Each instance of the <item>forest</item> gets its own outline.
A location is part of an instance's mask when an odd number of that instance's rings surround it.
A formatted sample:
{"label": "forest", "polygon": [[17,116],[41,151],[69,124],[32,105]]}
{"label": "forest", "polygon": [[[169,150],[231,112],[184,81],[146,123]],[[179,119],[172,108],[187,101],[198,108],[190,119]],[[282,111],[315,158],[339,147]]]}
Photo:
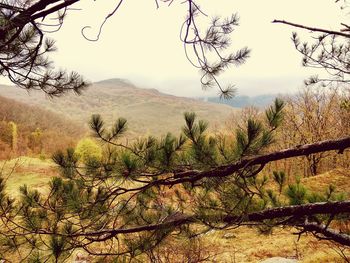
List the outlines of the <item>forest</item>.
{"label": "forest", "polygon": [[[12,85],[0,85],[0,262],[7,262],[271,262],[350,262],[350,96],[348,87],[350,70],[350,25],[343,21],[337,30],[275,18],[271,24],[293,29],[290,52],[296,52],[303,68],[320,70],[320,74],[304,79],[302,87],[292,93],[282,92],[267,106],[230,107],[230,102],[239,90],[234,84],[226,83],[223,74],[231,68],[243,66],[253,54],[248,47],[237,48],[230,39],[239,24],[239,14],[233,14],[227,18],[218,16],[208,19],[211,9],[205,10],[205,0],[154,0],[154,7],[173,9],[176,4],[185,7],[183,24],[179,26],[180,40],[187,63],[199,71],[199,83],[204,90],[216,89],[218,96],[207,101],[170,95],[155,89],[144,88],[125,79],[116,78],[95,82],[86,80],[80,73],[67,71],[56,66],[52,54],[56,49],[55,41],[49,37],[70,23],[66,16],[85,11],[76,7],[80,0],[7,0],[0,3],[0,75]],[[128,0],[119,0],[102,20],[95,38],[87,37],[88,25],[80,30],[84,41],[97,45],[112,19],[121,13]],[[340,13],[348,11],[349,2],[337,0],[329,3],[338,7]]]}

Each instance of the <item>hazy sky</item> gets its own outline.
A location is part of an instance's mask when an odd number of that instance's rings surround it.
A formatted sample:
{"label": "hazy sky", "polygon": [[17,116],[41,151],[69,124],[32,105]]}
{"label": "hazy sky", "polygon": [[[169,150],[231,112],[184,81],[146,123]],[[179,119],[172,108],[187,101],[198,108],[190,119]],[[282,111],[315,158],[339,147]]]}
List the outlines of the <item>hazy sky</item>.
{"label": "hazy sky", "polygon": [[[53,57],[58,67],[77,71],[92,81],[96,81],[109,78],[126,78],[141,86],[155,88],[168,93],[179,95],[198,95],[203,94],[199,82],[199,75],[196,69],[192,67],[185,57],[183,47],[179,39],[180,27],[185,18],[187,7],[181,0],[175,0],[171,6],[163,5],[157,11],[154,0],[126,0],[117,13],[107,21],[98,42],[90,42],[84,39],[79,31],[85,26],[92,26],[84,32],[89,37],[94,38],[103,19],[114,7],[118,1],[101,1],[83,0],[74,6],[83,10],[69,12],[64,25],[59,32],[50,35],[56,40],[58,50]],[[312,72],[301,67],[301,58],[294,48],[290,39],[293,29],[286,26],[270,23],[274,19],[283,19],[308,25],[338,29],[342,19],[339,5],[334,4],[334,0],[258,0],[254,1],[240,0],[197,0],[202,8],[209,16],[220,15],[226,16],[237,12],[240,17],[240,25],[232,35],[232,50],[245,46],[252,49],[251,58],[242,66],[238,68],[233,67],[222,76],[223,83],[231,82],[236,84],[240,94],[258,94],[270,92],[274,93],[295,90],[302,85],[302,80]],[[204,95],[217,94],[216,89]]]}

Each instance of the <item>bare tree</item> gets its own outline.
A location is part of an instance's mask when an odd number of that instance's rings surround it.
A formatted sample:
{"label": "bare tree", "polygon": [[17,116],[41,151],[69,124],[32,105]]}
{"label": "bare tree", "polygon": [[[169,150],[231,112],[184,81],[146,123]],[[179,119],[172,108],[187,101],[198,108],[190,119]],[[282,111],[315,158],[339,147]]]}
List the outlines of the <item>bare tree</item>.
{"label": "bare tree", "polygon": [[[342,120],[342,110],[339,105],[342,98],[340,92],[336,89],[332,89],[316,87],[312,89],[305,88],[297,94],[286,98],[286,107],[284,123],[283,122],[284,129],[281,129],[281,136],[284,138],[285,146],[296,145],[311,143],[328,139],[333,139],[348,135],[348,132]],[[320,172],[322,161],[326,160],[330,153],[319,153],[306,156],[307,165],[306,174],[316,175]],[[299,169],[304,165],[297,165]],[[335,162],[333,158],[331,162]],[[331,167],[330,163],[327,167]]]}

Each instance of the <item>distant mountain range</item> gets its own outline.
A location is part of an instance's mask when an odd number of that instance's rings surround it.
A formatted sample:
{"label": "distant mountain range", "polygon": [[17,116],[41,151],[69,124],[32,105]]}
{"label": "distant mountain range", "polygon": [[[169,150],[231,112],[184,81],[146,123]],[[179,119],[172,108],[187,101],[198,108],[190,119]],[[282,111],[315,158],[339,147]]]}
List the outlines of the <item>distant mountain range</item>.
{"label": "distant mountain range", "polygon": [[243,108],[249,106],[254,106],[260,108],[264,108],[272,103],[276,97],[280,96],[276,94],[263,94],[265,95],[251,96],[253,97],[245,96],[236,96],[231,99],[227,100],[225,99],[221,99],[218,97],[201,97],[197,98],[197,99],[210,102],[228,105],[235,108]]}
{"label": "distant mountain range", "polygon": [[94,83],[81,95],[68,94],[58,98],[49,99],[43,92],[37,91],[28,92],[19,88],[11,86],[0,86],[0,96],[6,97],[29,105],[33,105],[53,112],[71,120],[75,123],[87,130],[88,126],[87,124],[92,114],[98,113],[102,115],[107,125],[113,123],[117,118],[122,117],[127,118],[129,125],[129,136],[133,137],[137,136],[150,134],[159,136],[169,131],[173,133],[178,134],[184,124],[183,113],[187,111],[193,111],[202,119],[209,121],[211,127],[218,126],[225,122],[235,109],[226,105],[219,104],[212,102],[204,102],[199,100],[169,95],[160,92],[154,89],[144,89],[137,87],[128,81],[121,79],[111,79]]}

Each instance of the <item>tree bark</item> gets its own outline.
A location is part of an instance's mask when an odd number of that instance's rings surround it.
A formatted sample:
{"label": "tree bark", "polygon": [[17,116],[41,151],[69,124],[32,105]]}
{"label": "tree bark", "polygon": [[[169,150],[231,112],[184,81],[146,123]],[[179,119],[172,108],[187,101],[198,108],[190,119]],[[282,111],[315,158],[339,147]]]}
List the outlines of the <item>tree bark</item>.
{"label": "tree bark", "polygon": [[[311,203],[307,204],[273,208],[247,214],[239,215],[228,215],[223,217],[220,222],[215,218],[216,223],[223,223],[231,225],[252,222],[262,222],[265,220],[269,220],[288,217],[292,217],[295,219],[301,219],[306,216],[321,214],[336,215],[344,213],[350,213],[350,200],[347,201]],[[153,231],[166,228],[175,228],[182,225],[197,223],[201,223],[201,219],[193,215],[189,216],[183,215],[181,216],[177,216],[177,219],[161,223],[127,228],[123,229],[108,229],[92,232],[76,233],[69,236],[74,237],[82,236],[87,237],[96,237],[95,241],[103,241],[114,237],[119,234],[128,234],[146,231]],[[338,232],[334,230],[326,228],[321,225],[311,223],[307,224],[296,224],[295,226],[303,227],[306,232],[316,232],[330,239],[343,245],[350,246],[350,236],[346,234]],[[286,221],[285,225],[293,225],[287,222]],[[51,234],[46,232],[40,234]],[[210,217],[205,220],[210,221]]]}
{"label": "tree bark", "polygon": [[278,20],[276,19],[271,22],[273,23],[279,23],[289,25],[295,27],[304,29],[309,30],[313,32],[319,32],[328,34],[341,36],[343,37],[350,38],[350,34],[344,33],[340,31],[336,31],[319,28],[306,26],[304,25],[294,23],[283,20]]}
{"label": "tree bark", "polygon": [[174,180],[161,183],[167,185],[171,185],[186,182],[194,182],[204,178],[219,177],[225,177],[231,175],[235,172],[241,169],[256,165],[264,165],[270,162],[291,158],[295,157],[304,156],[316,153],[329,151],[334,150],[338,150],[340,154],[346,149],[350,147],[350,137],[345,137],[345,138],[333,140],[327,140],[315,143],[302,145],[303,146],[297,146],[293,148],[286,149],[267,154],[250,157],[241,160],[233,164],[212,169],[213,170],[201,172],[197,171],[189,171],[178,173],[174,175]]}

